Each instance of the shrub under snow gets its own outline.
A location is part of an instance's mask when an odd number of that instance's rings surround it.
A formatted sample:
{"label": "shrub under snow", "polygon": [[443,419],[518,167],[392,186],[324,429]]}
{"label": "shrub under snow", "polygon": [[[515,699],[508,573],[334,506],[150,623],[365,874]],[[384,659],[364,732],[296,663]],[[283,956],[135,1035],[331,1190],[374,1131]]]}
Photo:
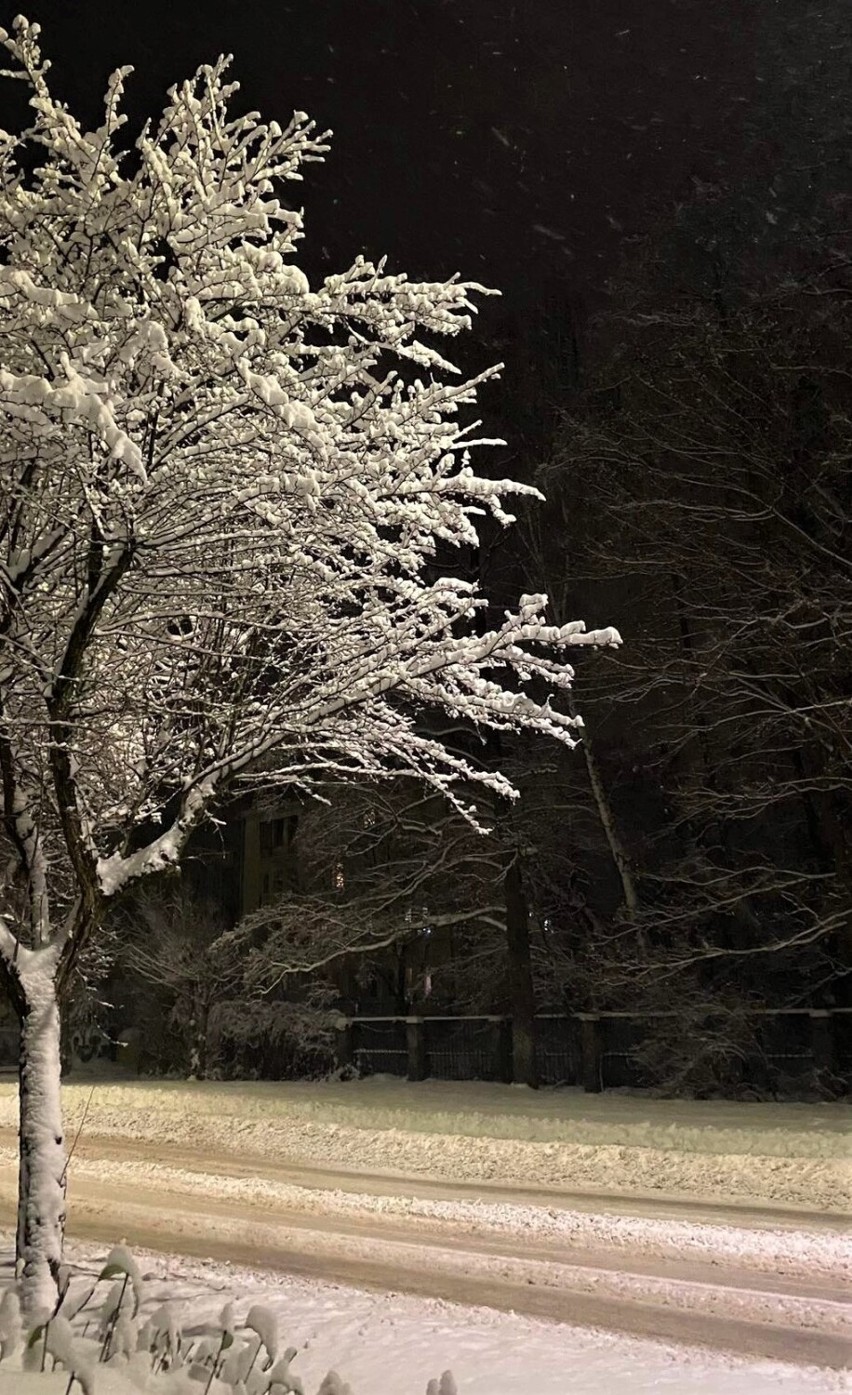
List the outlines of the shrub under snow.
{"label": "shrub under snow", "polygon": [[[48,1323],[26,1330],[16,1292],[9,1288],[0,1299],[0,1395],[135,1395],[139,1390],[164,1395],[310,1395],[298,1372],[298,1349],[284,1343],[276,1313],[261,1304],[251,1305],[241,1319],[235,1302],[226,1303],[215,1322],[184,1331],[178,1309],[170,1303],[152,1304],[137,1263],[124,1247],[113,1248],[96,1278],[64,1272],[58,1309]],[[348,1384],[334,1371],[327,1372],[315,1395],[355,1395]],[[428,1383],[426,1395],[458,1395],[455,1380],[449,1371]]]}

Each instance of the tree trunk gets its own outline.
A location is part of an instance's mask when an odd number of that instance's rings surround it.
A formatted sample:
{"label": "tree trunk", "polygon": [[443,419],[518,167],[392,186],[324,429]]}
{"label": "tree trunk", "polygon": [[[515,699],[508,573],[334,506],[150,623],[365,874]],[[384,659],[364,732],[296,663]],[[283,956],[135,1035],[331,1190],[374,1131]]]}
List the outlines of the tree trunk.
{"label": "tree trunk", "polygon": [[512,1023],[512,1060],[514,1081],[536,1088],[538,1083],[535,1043],[535,1004],[529,938],[529,911],[522,881],[519,854],[513,852],[505,870],[504,885],[506,912],[508,976],[508,991]]}
{"label": "tree trunk", "polygon": [[188,1027],[190,1040],[189,1059],[189,1079],[194,1080],[205,1080],[207,1072],[208,1044],[208,1009],[205,1003],[198,1001],[195,1005]]}
{"label": "tree trunk", "polygon": [[623,902],[629,921],[635,920],[639,907],[639,899],[628,855],[619,833],[613,811],[591,740],[584,731],[580,747],[585,761],[596,808],[622,888]]}
{"label": "tree trunk", "polygon": [[[632,923],[637,919],[639,908],[639,898],[629,856],[621,837],[614,812],[588,729],[584,727],[580,747],[586,766],[593,798],[598,815],[622,889],[622,897],[627,919]],[[573,697],[569,697],[569,713],[576,718],[577,712]]]}
{"label": "tree trunk", "polygon": [[35,1324],[51,1314],[56,1306],[59,1269],[62,1259],[66,1206],[66,1180],[67,1162],[61,1110],[60,1018],[53,964],[39,963],[37,954],[20,979],[25,999],[20,1019],[19,1078],[20,1097],[19,1160],[19,1190],[16,1259],[22,1305],[28,1322]]}

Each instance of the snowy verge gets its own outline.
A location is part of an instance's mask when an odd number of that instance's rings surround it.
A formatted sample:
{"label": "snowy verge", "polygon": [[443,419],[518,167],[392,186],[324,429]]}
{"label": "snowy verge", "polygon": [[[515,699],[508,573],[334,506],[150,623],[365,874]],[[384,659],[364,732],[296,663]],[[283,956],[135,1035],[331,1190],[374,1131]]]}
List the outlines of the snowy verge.
{"label": "snowy verge", "polygon": [[[844,1389],[844,1375],[814,1368],[800,1368],[767,1361],[749,1361],[651,1342],[524,1319],[512,1315],[395,1295],[367,1294],[341,1286],[272,1277],[219,1264],[200,1264],[136,1255],[145,1278],[140,1325],[166,1303],[185,1343],[216,1339],[224,1302],[235,1297],[234,1329],[238,1340],[253,1340],[255,1333],[244,1324],[253,1308],[277,1343],[279,1359],[293,1348],[291,1376],[299,1380],[306,1395],[339,1395],[344,1383],[321,1385],[330,1364],[351,1384],[352,1395],[423,1395],[435,1374],[451,1364],[460,1395],[567,1395],[613,1395],[629,1389],[631,1395],[834,1395]],[[118,1356],[99,1370],[95,1395],[199,1395],[205,1384],[185,1379],[187,1372],[151,1380],[151,1362]],[[0,1395],[64,1395],[68,1372],[30,1376],[21,1372],[19,1351],[10,1366],[0,1362]],[[75,1288],[85,1291],[99,1267],[93,1262],[103,1251],[74,1246]],[[232,1395],[231,1389],[212,1386],[211,1395]],[[454,1388],[447,1380],[442,1395]],[[85,1310],[76,1324],[79,1333]]]}
{"label": "snowy verge", "polygon": [[[149,1109],[162,1116],[180,1115],[188,1108],[194,1117],[215,1116],[219,1121],[312,1123],[378,1131],[399,1131],[450,1136],[629,1147],[670,1147],[684,1153],[748,1153],[786,1158],[848,1158],[852,1108],[848,1103],[800,1103],[709,1101],[658,1099],[647,1094],[610,1091],[595,1096],[573,1088],[530,1090],[524,1087],[472,1081],[429,1081],[414,1083],[389,1076],[350,1081],[202,1082],[132,1079],[112,1068],[112,1075],[72,1076],[63,1088],[67,1109],[81,1112],[94,1089],[93,1108],[106,1116]],[[0,1123],[7,1122],[16,1086],[0,1082]]]}
{"label": "snowy verge", "polygon": [[[788,1105],[669,1101],[622,1095],[590,1096],[569,1090],[536,1092],[494,1085],[375,1080],[345,1084],[301,1083],[220,1085],[173,1082],[82,1083],[66,1085],[63,1094],[69,1136],[83,1123],[84,1138],[115,1138],[185,1147],[200,1155],[215,1154],[353,1172],[391,1173],[470,1183],[500,1183],[578,1192],[609,1192],[616,1195],[673,1196],[843,1212],[852,1204],[852,1111],[845,1105]],[[16,1122],[16,1088],[0,1084],[0,1127],[13,1128]]]}
{"label": "snowy verge", "polygon": [[[281,1312],[268,1304],[251,1301],[239,1312],[231,1299],[215,1314],[189,1326],[175,1305],[171,1288],[162,1286],[155,1276],[144,1277],[136,1260],[124,1246],[118,1246],[89,1273],[64,1266],[57,1312],[30,1329],[22,1320],[17,1289],[9,1276],[0,1298],[0,1391],[43,1393],[62,1390],[68,1395],[76,1385],[83,1395],[127,1395],[144,1391],[164,1395],[235,1395],[308,1395],[304,1378],[291,1367],[300,1350],[281,1339]],[[316,1395],[352,1395],[350,1388],[334,1371],[325,1373]],[[427,1395],[458,1395],[452,1372],[445,1371],[439,1379],[428,1379]]]}

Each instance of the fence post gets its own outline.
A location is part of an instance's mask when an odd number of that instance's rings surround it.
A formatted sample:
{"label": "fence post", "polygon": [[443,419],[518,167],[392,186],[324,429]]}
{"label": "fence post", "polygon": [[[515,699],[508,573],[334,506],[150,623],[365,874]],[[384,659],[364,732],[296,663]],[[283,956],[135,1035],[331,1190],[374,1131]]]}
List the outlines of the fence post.
{"label": "fence post", "polygon": [[834,1024],[832,1014],[827,1010],[811,1010],[809,1014],[811,1029],[811,1047],[815,1068],[822,1071],[833,1072],[834,1068]]}
{"label": "fence post", "polygon": [[496,1050],[495,1054],[496,1080],[502,1083],[513,1083],[513,1023],[511,1017],[504,1017],[495,1023],[496,1031]]}
{"label": "fence post", "polygon": [[422,1081],[428,1076],[424,1021],[419,1017],[408,1017],[406,1021],[406,1040],[408,1064],[407,1074],[409,1081]]}
{"label": "fence post", "polygon": [[336,1057],[339,1070],[354,1065],[354,1027],[351,1019],[338,1018],[335,1024],[336,1032]]}
{"label": "fence post", "polygon": [[579,1014],[581,1030],[581,1064],[583,1091],[596,1093],[602,1090],[601,1071],[602,1043],[600,1017],[596,1014]]}

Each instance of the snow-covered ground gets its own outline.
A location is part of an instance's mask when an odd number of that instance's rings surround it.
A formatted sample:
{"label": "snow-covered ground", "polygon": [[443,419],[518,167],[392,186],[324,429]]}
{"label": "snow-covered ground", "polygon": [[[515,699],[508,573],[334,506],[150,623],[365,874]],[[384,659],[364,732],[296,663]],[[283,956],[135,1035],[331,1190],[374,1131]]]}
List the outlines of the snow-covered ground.
{"label": "snow-covered ground", "polygon": [[[571,1090],[530,1091],[525,1088],[467,1082],[412,1083],[386,1078],[344,1083],[210,1083],[79,1080],[63,1089],[68,1134],[71,1139],[82,1122],[84,1137],[111,1137],[183,1145],[194,1152],[225,1149],[248,1156],[332,1169],[415,1175],[446,1180],[625,1195],[689,1197],[726,1204],[769,1205],[843,1213],[852,1203],[852,1109],[847,1105],[669,1101],[615,1093],[594,1096]],[[17,1090],[12,1082],[0,1084],[0,1129],[15,1127]]]}
{"label": "snow-covered ground", "polygon": [[[463,1395],[610,1395],[623,1389],[728,1395],[841,1390],[849,1342],[849,1250],[840,1217],[850,1192],[850,1111],[846,1106],[698,1103],[472,1084],[410,1083],[383,1079],[342,1084],[197,1084],[119,1080],[79,1079],[63,1090],[69,1137],[74,1145],[70,1174],[71,1235],[110,1245],[119,1239],[174,1255],[149,1264],[167,1268],[194,1321],[222,1304],[210,1287],[278,1307],[311,1395],[330,1366],[341,1370],[356,1395],[423,1395],[427,1381],[451,1366]],[[0,1219],[13,1218],[15,1089],[0,1084]],[[6,1386],[0,1366],[0,1395],[25,1394],[25,1385]],[[106,1395],[127,1395],[117,1383]]]}
{"label": "snow-covered ground", "polygon": [[[306,1395],[314,1395],[331,1367],[351,1385],[352,1395],[424,1395],[428,1381],[451,1369],[460,1395],[618,1395],[629,1390],[631,1395],[832,1395],[847,1388],[843,1374],[764,1361],[754,1362],[532,1320],[513,1315],[393,1294],[375,1295],[336,1285],[321,1285],[294,1278],[280,1278],[227,1266],[143,1257],[142,1268],[163,1278],[150,1284],[150,1306],[172,1299],[185,1330],[215,1320],[226,1297],[235,1295],[240,1318],[256,1303],[277,1313],[283,1342],[299,1350],[291,1369],[303,1378]],[[47,1395],[46,1388],[4,1364],[0,1365],[0,1395]],[[135,1395],[140,1386],[122,1368],[99,1370],[98,1395]],[[95,1252],[77,1246],[73,1258],[91,1267]],[[57,1373],[51,1395],[64,1395],[68,1375]]]}

